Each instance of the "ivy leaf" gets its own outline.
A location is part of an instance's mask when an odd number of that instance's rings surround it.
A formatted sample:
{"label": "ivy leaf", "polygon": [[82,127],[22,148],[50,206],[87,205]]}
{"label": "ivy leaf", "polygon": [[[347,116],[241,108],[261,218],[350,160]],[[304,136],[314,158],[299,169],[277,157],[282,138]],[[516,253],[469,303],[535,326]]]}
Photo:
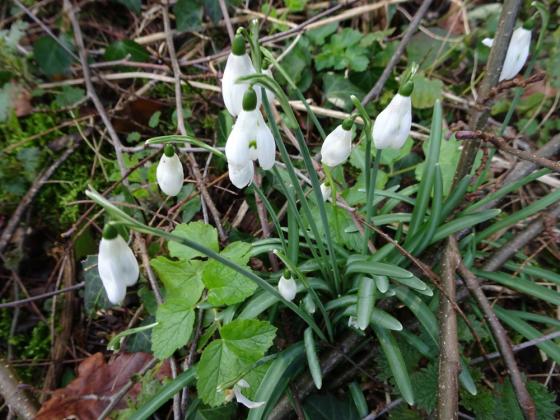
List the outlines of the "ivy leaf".
{"label": "ivy leaf", "polygon": [[142,62],[147,61],[149,57],[148,51],[141,45],[131,40],[120,40],[110,44],[107,48],[104,55],[104,60],[109,61],[119,60],[123,59],[129,55],[130,61]]}
{"label": "ivy leaf", "polygon": [[[449,139],[441,141],[439,162],[440,164],[443,180],[443,189],[445,197],[449,194],[455,172],[456,167],[459,161],[460,153],[459,143],[453,134]],[[420,180],[422,175],[425,162],[421,162],[416,168],[415,172],[417,180]],[[423,143],[423,147],[424,153],[427,153],[429,146],[429,140]]]}
{"label": "ivy leaf", "polygon": [[[59,74],[63,74],[67,72],[74,58],[60,45],[51,36],[43,36],[36,41],[33,46],[33,54],[41,72],[47,76],[53,76]],[[70,48],[70,44],[65,39],[59,38],[61,42],[62,42]]]}
{"label": "ivy leaf", "polygon": [[[219,251],[218,238],[217,232],[215,228],[200,221],[184,224],[180,224],[173,230],[172,234],[186,238],[199,243],[212,250],[217,252]],[[204,255],[199,252],[186,246],[173,241],[168,242],[169,253],[173,257],[187,260]]]}
{"label": "ivy leaf", "polygon": [[141,6],[142,0],[117,0],[117,1],[125,6],[130,10],[138,14],[141,12]]}
{"label": "ivy leaf", "polygon": [[437,79],[428,79],[422,74],[418,74],[413,78],[414,88],[411,96],[412,104],[415,108],[432,108],[436,100],[442,98],[443,82]]}
{"label": "ivy leaf", "polygon": [[193,309],[188,305],[176,298],[172,298],[159,306],[157,310],[156,317],[157,324],[152,331],[152,349],[154,356],[161,360],[169,357],[178,349],[184,346],[190,338],[193,328],[195,316]]}
{"label": "ivy leaf", "polygon": [[97,255],[89,255],[82,263],[85,281],[84,298],[84,308],[87,315],[91,317],[98,309],[106,309],[113,306],[110,301],[109,301],[97,269]]}
{"label": "ivy leaf", "polygon": [[[203,273],[202,279],[205,285],[208,289],[208,302],[215,306],[229,305],[241,302],[245,299],[253,294],[257,287],[252,281],[230,268],[215,260],[211,260],[206,263]],[[249,260],[249,253],[251,249],[251,245],[243,242],[234,242],[224,249],[221,253],[222,256],[232,261],[241,266],[245,266]]]}
{"label": "ivy leaf", "polygon": [[364,92],[363,92],[351,82],[347,79],[340,75],[332,73],[327,73],[323,75],[323,91],[327,101],[336,106],[345,110],[350,110],[353,108],[353,104],[350,98],[351,95],[355,95],[359,99],[364,96]]}
{"label": "ivy leaf", "polygon": [[199,0],[178,0],[174,7],[174,11],[176,19],[176,26],[178,31],[193,31],[199,29],[202,23],[203,11],[203,3]]}
{"label": "ivy leaf", "polygon": [[156,272],[159,278],[165,287],[166,295],[183,302],[186,306],[191,307],[197,303],[202,293],[204,287],[202,283],[202,275],[203,261],[187,261],[185,260],[173,261],[161,256],[151,260],[150,263]]}
{"label": "ivy leaf", "polygon": [[225,393],[221,387],[228,384],[247,372],[255,361],[261,358],[272,344],[277,329],[268,322],[256,320],[235,320],[223,327],[221,333],[222,338],[211,342],[203,352],[197,368],[197,389],[200,397],[203,401],[211,406],[221,405],[225,400]]}

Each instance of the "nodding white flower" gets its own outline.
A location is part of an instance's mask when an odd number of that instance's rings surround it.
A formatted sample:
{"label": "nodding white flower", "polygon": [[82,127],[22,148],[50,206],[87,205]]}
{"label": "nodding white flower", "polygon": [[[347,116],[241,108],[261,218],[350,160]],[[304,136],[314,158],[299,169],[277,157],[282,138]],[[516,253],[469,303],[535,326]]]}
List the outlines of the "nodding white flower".
{"label": "nodding white flower", "polygon": [[184,177],[183,166],[172,145],[168,144],[164,148],[164,152],[157,167],[156,176],[158,184],[162,191],[169,196],[177,196],[182,187]]}
{"label": "nodding white flower", "polygon": [[321,150],[321,159],[322,163],[330,167],[334,167],[343,163],[347,160],[351,153],[353,135],[352,130],[353,120],[349,118],[345,120],[342,124],[337,126],[324,140]]}
{"label": "nodding white flower", "polygon": [[[533,26],[532,20],[529,20],[524,26],[517,29],[513,32],[503,65],[499,80],[499,81],[513,79],[520,71],[523,67],[528,57],[531,41],[531,30]],[[494,40],[490,38],[485,38],[482,42],[485,46],[490,47],[493,45]]]}
{"label": "nodding white flower", "polygon": [[[232,51],[228,57],[224,71],[222,81],[222,94],[225,106],[231,115],[236,116],[242,111],[242,103],[245,92],[249,86],[249,82],[236,82],[241,77],[256,73],[250,58],[246,52],[245,45],[245,40],[241,34],[236,34],[232,43]],[[258,103],[260,103],[260,92],[257,92]]]}
{"label": "nodding white flower", "polygon": [[390,148],[397,149],[402,147],[410,133],[412,118],[412,108],[410,95],[413,89],[413,82],[407,82],[392,99],[388,106],[378,115],[374,123],[372,131],[373,140],[377,149],[381,149]]}
{"label": "nodding white flower", "polygon": [[241,379],[234,385],[233,390],[233,395],[229,394],[226,398],[230,400],[235,396],[237,403],[241,404],[250,409],[258,408],[262,406],[266,403],[265,401],[259,402],[255,402],[250,400],[246,397],[241,392],[243,388],[249,388],[250,386],[246,380]]}
{"label": "nodding white flower", "polygon": [[266,170],[271,169],[275,163],[275,144],[273,135],[257,107],[257,103],[258,99],[254,88],[250,88],[244,93],[243,108],[238,117],[227,140],[225,148],[225,152],[230,172],[230,179],[233,184],[241,188],[249,184],[252,179],[253,172],[252,161],[258,160],[260,166]]}
{"label": "nodding white flower", "polygon": [[297,285],[295,281],[289,273],[284,273],[281,277],[278,283],[278,290],[284,299],[291,301],[295,298],[297,291]]}
{"label": "nodding white flower", "polygon": [[325,201],[331,200],[332,190],[331,186],[326,183],[322,183],[320,186],[320,188],[324,202]]}
{"label": "nodding white flower", "polygon": [[111,225],[106,225],[104,229],[102,238],[99,245],[98,262],[98,271],[110,302],[114,304],[119,304],[123,301],[126,294],[126,287],[134,285],[137,281],[139,274],[139,268],[138,263],[132,251],[125,241],[118,233],[115,227]]}

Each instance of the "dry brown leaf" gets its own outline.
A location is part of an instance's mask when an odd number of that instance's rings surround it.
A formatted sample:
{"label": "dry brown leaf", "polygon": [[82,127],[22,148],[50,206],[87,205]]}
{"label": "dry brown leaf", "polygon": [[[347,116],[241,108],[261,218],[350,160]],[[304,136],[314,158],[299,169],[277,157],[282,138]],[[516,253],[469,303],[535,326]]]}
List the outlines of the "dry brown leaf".
{"label": "dry brown leaf", "polygon": [[[131,378],[134,374],[138,372],[152,360],[152,354],[140,353],[122,353],[107,364],[102,353],[97,353],[82,361],[78,368],[78,377],[64,388],[56,390],[50,399],[44,403],[37,415],[37,420],[65,419],[69,417],[83,420],[96,419],[110,402],[110,398],[122,388]],[[136,383],[116,407],[118,409],[126,408],[126,398],[135,399],[141,390],[141,385]],[[166,361],[159,370],[156,377],[162,379],[171,376],[169,365]]]}

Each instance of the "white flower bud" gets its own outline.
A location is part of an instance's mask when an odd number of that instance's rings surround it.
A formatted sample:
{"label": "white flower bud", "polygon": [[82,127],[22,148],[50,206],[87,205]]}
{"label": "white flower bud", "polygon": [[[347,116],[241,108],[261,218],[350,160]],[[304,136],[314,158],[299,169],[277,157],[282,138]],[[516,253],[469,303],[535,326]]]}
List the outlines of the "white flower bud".
{"label": "white flower bud", "polygon": [[321,159],[322,163],[330,167],[334,167],[344,163],[350,155],[352,148],[352,140],[353,136],[351,128],[347,130],[344,129],[342,125],[338,125],[325,139],[321,149]]}
{"label": "white flower bud", "polygon": [[167,145],[158,165],[156,173],[157,182],[161,190],[166,194],[170,196],[174,196],[178,195],[182,187],[184,178],[183,166],[179,158],[170,145]]}
{"label": "white flower bud", "polygon": [[[499,79],[499,81],[513,79],[522,69],[528,57],[531,43],[531,31],[522,27],[520,27],[513,32]],[[485,46],[490,47],[493,45],[493,39],[489,38],[485,38],[482,42]]]}
{"label": "white flower bud", "polygon": [[291,301],[295,298],[297,291],[297,285],[295,281],[292,277],[287,278],[282,275],[278,283],[278,290],[284,299]]}
{"label": "white flower bud", "polygon": [[243,378],[234,385],[233,390],[237,403],[241,404],[250,409],[252,409],[260,407],[266,403],[265,401],[259,402],[255,402],[250,400],[241,393],[242,388],[248,388],[251,386]]}
{"label": "white flower bud", "polygon": [[326,183],[322,183],[320,186],[321,194],[322,192],[323,201],[326,201],[324,202],[331,200],[332,190],[332,188],[328,185]]}
{"label": "white flower bud", "polygon": [[373,126],[372,134],[376,149],[382,149],[389,148],[398,149],[402,147],[410,133],[412,118],[412,109],[410,96],[404,96],[399,93],[397,93],[386,108],[377,116]]}
{"label": "white flower bud", "polygon": [[138,263],[131,249],[120,235],[116,232],[115,228],[111,226],[107,226],[99,245],[98,262],[98,271],[110,302],[114,304],[120,304],[123,300],[126,294],[126,287],[134,285],[137,281],[139,274],[139,268]]}

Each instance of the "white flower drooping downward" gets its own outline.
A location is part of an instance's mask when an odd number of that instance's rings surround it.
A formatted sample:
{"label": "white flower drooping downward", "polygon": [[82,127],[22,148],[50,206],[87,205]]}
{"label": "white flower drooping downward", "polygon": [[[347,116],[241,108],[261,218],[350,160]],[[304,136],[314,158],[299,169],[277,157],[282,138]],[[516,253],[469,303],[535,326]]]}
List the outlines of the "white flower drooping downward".
{"label": "white flower drooping downward", "polygon": [[330,167],[334,167],[344,163],[350,155],[352,148],[352,141],[353,135],[352,130],[353,120],[350,118],[344,120],[342,124],[337,126],[324,140],[321,150],[321,159],[322,163]]}
{"label": "white flower drooping downward", "polygon": [[227,140],[225,148],[225,152],[228,164],[230,180],[237,188],[243,188],[251,183],[254,171],[253,164],[253,160],[258,160],[259,165],[266,170],[270,169],[274,166],[275,160],[275,144],[273,136],[269,128],[265,122],[260,111],[257,107],[258,98],[254,89],[250,86],[245,93],[243,99],[243,107],[237,119]]}
{"label": "white flower drooping downward", "polygon": [[412,120],[412,107],[410,95],[412,94],[413,86],[413,82],[407,82],[392,99],[388,106],[378,115],[374,123],[372,132],[373,140],[377,149],[384,149],[389,148],[398,149],[402,147],[410,133]]}
{"label": "white flower drooping downward", "polygon": [[232,399],[234,395],[237,403],[241,404],[250,409],[258,408],[264,405],[266,401],[259,402],[255,402],[250,400],[242,394],[242,389],[251,387],[245,379],[240,379],[233,387],[233,394],[230,394],[228,400]]}
{"label": "white flower drooping downward", "polygon": [[109,300],[112,304],[119,304],[123,301],[126,294],[126,288],[133,285],[137,282],[139,274],[139,265],[131,249],[120,235],[115,227],[111,225],[106,225],[103,232],[99,247],[98,260],[98,271]]}
{"label": "white flower drooping downward", "polygon": [[[499,79],[499,81],[513,79],[520,71],[523,67],[528,57],[531,43],[531,30],[534,24],[532,18],[521,27],[515,30],[512,35],[508,48]],[[490,47],[493,45],[493,39],[489,38],[485,38],[482,42],[485,46]]]}
{"label": "white flower drooping downward", "polygon": [[281,296],[288,301],[292,301],[295,297],[297,293],[297,285],[295,281],[291,276],[289,272],[285,272],[280,278],[278,285],[278,290]]}
{"label": "white flower drooping downward", "polygon": [[157,167],[156,176],[158,184],[162,191],[169,196],[174,196],[178,195],[182,187],[184,177],[183,166],[172,145],[168,144],[164,148],[164,152]]}
{"label": "white flower drooping downward", "polygon": [[[245,39],[240,33],[236,34],[232,43],[232,52],[229,54],[223,74],[222,83],[222,94],[225,106],[230,114],[234,116],[239,115],[242,110],[242,103],[245,91],[249,88],[249,82],[236,82],[241,77],[256,73],[250,58],[246,52]],[[260,92],[256,92],[259,103],[260,103]]]}
{"label": "white flower drooping downward", "polygon": [[325,182],[320,185],[320,188],[323,200],[323,201],[327,202],[325,201],[331,200],[332,191],[332,187],[326,182]]}

